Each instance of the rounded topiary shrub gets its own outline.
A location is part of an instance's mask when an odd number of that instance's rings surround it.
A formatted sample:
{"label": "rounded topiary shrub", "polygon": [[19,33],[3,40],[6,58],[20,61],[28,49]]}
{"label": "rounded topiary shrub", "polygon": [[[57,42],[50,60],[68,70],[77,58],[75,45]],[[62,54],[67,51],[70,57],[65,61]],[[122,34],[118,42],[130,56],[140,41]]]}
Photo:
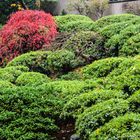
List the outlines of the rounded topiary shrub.
{"label": "rounded topiary shrub", "polygon": [[[61,48],[58,49],[66,49],[71,51],[74,52],[79,61],[80,61],[81,65],[89,63],[97,59],[104,57],[105,50],[104,47],[104,39],[98,34],[94,32],[90,31],[81,31],[83,32],[78,32],[72,35],[64,44]],[[56,47],[57,49],[57,46]],[[54,48],[55,50],[55,47]]]}
{"label": "rounded topiary shrub", "polygon": [[139,24],[140,20],[140,17],[135,17],[137,18],[132,18],[132,19],[128,21],[124,21],[117,23],[119,22],[111,24],[106,26],[105,27],[100,29],[99,31],[101,35],[102,35],[107,39],[111,38],[112,36],[118,34],[123,30],[129,26],[134,25],[135,25]]}
{"label": "rounded topiary shrub", "polygon": [[0,46],[0,54],[1,62],[2,64],[5,60],[6,62],[17,56],[20,54],[26,53],[26,52],[40,49],[44,46],[42,45],[49,45],[52,40],[53,40],[57,33],[56,28],[56,24],[53,18],[50,14],[46,14],[46,13],[42,11],[32,10],[22,10],[24,11],[19,11],[11,15],[10,19],[0,32],[1,41]]}
{"label": "rounded topiary shrub", "polygon": [[140,113],[140,90],[138,90],[138,91],[133,94],[132,94],[128,100],[130,104],[131,108],[132,111],[135,112]]}
{"label": "rounded topiary shrub", "polygon": [[80,21],[73,21],[69,22],[60,28],[59,29],[60,32],[69,32],[84,31],[92,31],[96,30],[96,25],[93,21],[89,21],[83,20],[85,21],[82,20],[78,20]]}
{"label": "rounded topiary shrub", "polygon": [[28,72],[29,71],[28,67],[22,66],[12,66],[10,67],[0,68],[0,80],[7,81],[14,83],[15,83],[16,80],[18,76],[19,76],[24,72]]}
{"label": "rounded topiary shrub", "polygon": [[95,89],[95,90],[85,93],[82,94],[73,98],[65,104],[61,115],[62,117],[71,118],[71,117],[75,118],[82,113],[83,113],[84,110],[96,104],[113,98],[115,99],[122,98],[126,98],[127,96],[121,91],[111,90]]}
{"label": "rounded topiary shrub", "polygon": [[39,51],[27,53],[17,57],[18,58],[13,59],[12,61],[8,63],[7,67],[11,66],[15,66],[20,65],[27,66],[30,70],[31,71],[39,72],[44,73],[51,76],[52,75],[64,73],[66,73],[77,66],[79,64],[76,57],[74,53],[67,50],[60,50],[58,51],[53,51],[55,52],[47,51]]}
{"label": "rounded topiary shrub", "polygon": [[82,21],[91,21],[92,23],[92,19],[89,18],[89,17],[82,15],[69,14],[67,15],[59,16],[55,16],[55,19],[58,26],[58,29],[61,33],[63,30],[64,27],[65,29],[65,25],[69,23],[77,21],[75,22],[79,21],[77,22]]}
{"label": "rounded topiary shrub", "polygon": [[119,15],[112,15],[103,17],[95,22],[99,28],[104,28],[104,27],[114,23],[116,23],[124,21],[128,21],[134,18],[138,17],[138,16],[130,14],[121,14]]}
{"label": "rounded topiary shrub", "polygon": [[120,117],[115,118],[108,123],[104,125],[104,126],[97,129],[91,134],[89,140],[94,140],[94,139],[98,140],[113,139],[124,139],[135,140],[133,139],[137,140],[139,139],[140,125],[140,114],[130,113],[129,113],[122,116],[118,116]]}
{"label": "rounded topiary shrub", "polygon": [[[47,139],[48,140],[52,140],[54,136],[55,138],[54,132],[55,134],[58,129],[58,128],[55,124],[54,115],[55,105],[53,109],[53,111],[51,107],[55,104],[56,101],[54,101],[52,96],[51,99],[47,94],[47,90],[45,94],[38,91],[35,87],[31,88],[23,87],[22,88],[18,87],[14,88],[8,90],[8,88],[0,94],[0,100],[1,98],[0,107],[1,112],[0,115],[0,139],[4,140],[5,139],[22,139],[27,140],[32,139],[43,140]],[[50,98],[53,102],[51,104],[50,100]]]}
{"label": "rounded topiary shrub", "polygon": [[118,67],[120,63],[128,59],[126,58],[105,58],[107,59],[98,60],[89,65],[85,66],[82,70],[82,72],[85,78],[90,78],[94,79],[98,78],[105,77],[111,73],[112,71]]}
{"label": "rounded topiary shrub", "polygon": [[129,106],[128,102],[122,99],[111,99],[97,104],[85,110],[82,114],[78,116],[78,118],[76,122],[76,127],[78,132],[81,136],[82,137],[86,140],[90,134],[98,128],[102,126],[110,120],[118,116],[122,115],[128,111],[129,110]]}
{"label": "rounded topiary shrub", "polygon": [[17,78],[16,83],[17,85],[24,86],[28,86],[37,85],[37,86],[45,83],[51,80],[45,75],[40,73],[34,72],[26,72],[24,73],[23,73]]}
{"label": "rounded topiary shrub", "polygon": [[120,50],[120,55],[125,56],[134,56],[140,54],[140,33],[136,35],[129,38],[124,44]]}
{"label": "rounded topiary shrub", "polygon": [[[106,43],[105,46],[106,49],[108,49],[108,56],[117,56],[128,54],[127,53],[127,50],[129,55],[130,50],[130,49],[126,49],[126,53],[125,51],[124,54],[123,53],[123,51],[120,52],[120,51],[122,48],[122,47],[127,41],[128,40],[132,37],[135,36],[140,33],[140,25],[138,24],[139,25],[135,25],[129,26],[120,32],[120,34],[112,36]],[[131,47],[132,50],[130,51],[133,52],[134,52],[134,54],[130,53],[130,55],[133,55],[131,56],[135,55],[135,51],[135,47]]]}

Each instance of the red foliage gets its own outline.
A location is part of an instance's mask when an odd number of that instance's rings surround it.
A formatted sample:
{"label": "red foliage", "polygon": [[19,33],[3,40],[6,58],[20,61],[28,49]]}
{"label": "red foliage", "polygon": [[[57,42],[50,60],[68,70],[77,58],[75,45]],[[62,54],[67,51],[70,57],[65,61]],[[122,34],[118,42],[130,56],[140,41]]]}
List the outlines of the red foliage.
{"label": "red foliage", "polygon": [[53,18],[50,14],[46,14],[46,13],[42,11],[32,10],[22,10],[24,11],[19,11],[11,15],[11,17],[7,24],[4,26],[0,32],[0,56],[2,63],[5,61],[7,62],[14,58],[15,57],[23,53],[25,53],[29,51],[32,51],[40,49],[44,46],[48,46],[55,37],[57,33],[56,24]]}

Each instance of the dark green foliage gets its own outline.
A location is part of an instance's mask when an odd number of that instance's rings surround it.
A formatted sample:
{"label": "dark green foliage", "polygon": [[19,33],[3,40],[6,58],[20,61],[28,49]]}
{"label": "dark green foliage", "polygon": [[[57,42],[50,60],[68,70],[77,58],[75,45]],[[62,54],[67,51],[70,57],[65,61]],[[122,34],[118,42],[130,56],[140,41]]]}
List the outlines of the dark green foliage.
{"label": "dark green foliage", "polygon": [[16,83],[17,85],[22,86],[30,86],[35,85],[33,86],[37,85],[36,86],[49,82],[50,80],[46,75],[36,72],[25,72],[23,73],[17,78]]}
{"label": "dark green foliage", "polygon": [[11,66],[9,67],[1,68],[0,71],[0,80],[8,81],[14,83],[15,83],[16,80],[18,76],[19,76],[24,72],[28,72],[29,71],[28,67],[22,66]]}
{"label": "dark green foliage", "polygon": [[[8,89],[8,88],[0,94],[0,112],[1,110],[0,117],[0,137],[2,140],[9,139],[26,139],[24,140],[31,139],[35,139],[42,140],[46,139],[49,140],[53,137],[53,133],[57,130],[57,125],[56,127],[54,119],[55,117],[55,104],[57,100],[53,100],[56,98],[52,96],[50,97],[49,97],[46,90],[46,94],[42,93],[43,92],[38,92],[37,88],[31,88],[23,87],[25,88],[18,87],[14,87],[16,88]],[[53,107],[53,112],[52,110]]]}
{"label": "dark green foliage", "polygon": [[11,61],[7,66],[16,66],[21,65],[26,66],[32,71],[38,72],[45,73],[48,75],[53,75],[61,73],[64,73],[75,67],[78,63],[76,59],[75,61],[75,54],[69,51],[65,50],[59,50],[61,51],[53,52],[39,51],[27,53],[20,56]]}
{"label": "dark green foliage", "polygon": [[77,115],[81,114],[86,109],[90,107],[91,107],[91,106],[104,101],[114,98],[115,99],[128,97],[122,93],[124,92],[119,91],[111,90],[94,89],[96,90],[94,90],[90,92],[81,94],[82,95],[77,96],[66,103],[63,109],[61,116],[64,117],[75,117],[73,118],[77,117]]}
{"label": "dark green foliage", "polygon": [[91,133],[92,132],[98,128],[102,126],[106,123],[110,121],[112,119],[118,116],[122,115],[129,110],[129,106],[128,102],[122,99],[110,99],[110,100],[99,103],[87,109],[80,115],[79,115],[76,123],[76,127],[77,129],[79,134],[86,139],[88,139],[88,137]]}
{"label": "dark green foliage", "polygon": [[69,32],[84,31],[95,31],[96,30],[96,26],[95,22],[91,21],[83,20],[85,21],[81,20],[77,20],[79,21],[72,21],[67,23],[60,28],[59,27],[59,32]]}
{"label": "dark green foliage", "polygon": [[140,136],[139,131],[140,133],[140,114],[129,113],[122,116],[118,116],[120,117],[115,118],[108,123],[106,124],[102,127],[96,129],[91,135],[89,139],[90,140],[94,140],[94,139],[98,140],[102,140],[117,139],[125,139],[134,140],[138,140]]}
{"label": "dark green foliage", "polygon": [[[72,35],[64,44],[61,48],[58,49],[67,49],[75,53],[75,54],[77,58],[80,62],[81,65],[89,63],[93,61],[94,60],[99,59],[103,57],[104,57],[104,47],[103,45],[104,41],[102,37],[98,34],[94,32],[90,31],[81,31],[83,32],[78,32]],[[56,48],[57,50],[57,46],[55,48],[54,46],[54,50]]]}
{"label": "dark green foliage", "polygon": [[98,27],[100,28],[104,28],[106,26],[116,23],[126,21],[132,20],[134,18],[138,17],[138,16],[130,14],[121,14],[119,15],[112,15],[103,17],[95,22]]}
{"label": "dark green foliage", "polygon": [[75,15],[69,14],[67,15],[59,16],[55,16],[56,22],[58,26],[58,29],[60,32],[63,31],[64,27],[65,29],[65,25],[71,22],[73,22],[76,21],[74,22],[79,21],[77,22],[82,21],[91,21],[92,23],[92,19],[89,18],[89,17],[81,15]]}

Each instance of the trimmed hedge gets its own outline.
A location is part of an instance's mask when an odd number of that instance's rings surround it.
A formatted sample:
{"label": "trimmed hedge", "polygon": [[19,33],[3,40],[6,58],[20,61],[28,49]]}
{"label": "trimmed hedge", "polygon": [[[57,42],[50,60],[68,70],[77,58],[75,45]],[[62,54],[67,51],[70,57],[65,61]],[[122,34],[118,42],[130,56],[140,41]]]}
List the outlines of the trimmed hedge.
{"label": "trimmed hedge", "polygon": [[89,140],[94,140],[92,139],[100,140],[117,139],[125,139],[134,140],[138,140],[140,136],[139,131],[140,133],[140,114],[130,113],[129,113],[122,116],[118,116],[120,117],[115,118],[108,123],[106,124],[102,127],[96,129],[90,136]]}
{"label": "trimmed hedge", "polygon": [[8,88],[12,88],[16,86],[15,85],[8,81],[1,81],[0,79],[0,91],[4,91]]}
{"label": "trimmed hedge", "polygon": [[136,64],[135,65],[130,67],[130,68],[123,73],[117,76],[112,77],[112,76],[105,79],[105,87],[108,89],[117,89],[122,90],[126,93],[130,95],[134,93],[136,91],[140,89],[140,63]]}
{"label": "trimmed hedge", "polygon": [[81,114],[86,109],[96,104],[113,98],[115,99],[122,98],[126,98],[127,96],[123,94],[123,92],[122,91],[108,90],[101,90],[97,89],[95,90],[94,90],[90,92],[81,94],[82,95],[77,96],[74,98],[73,98],[64,105],[63,110],[61,116],[61,117],[68,118],[70,117],[77,118],[77,115]]}
{"label": "trimmed hedge", "polygon": [[91,78],[93,79],[105,77],[108,75],[115,69],[119,66],[119,64],[128,59],[126,58],[105,58],[107,59],[98,60],[89,65],[85,66],[82,70],[82,72],[85,78]]}
{"label": "trimmed hedge", "polygon": [[103,17],[95,22],[98,27],[100,28],[104,28],[104,27],[112,24],[115,23],[126,21],[132,20],[134,18],[138,17],[138,16],[130,14],[122,14],[118,15],[112,15]]}
{"label": "trimmed hedge", "polygon": [[46,75],[36,72],[25,72],[23,73],[17,78],[16,83],[17,85],[22,86],[35,86],[36,85],[37,86],[45,83],[50,81],[50,80]]}
{"label": "trimmed hedge", "polygon": [[131,110],[134,112],[140,113],[140,90],[139,90],[132,95],[130,97],[128,100],[130,102]]}
{"label": "trimmed hedge", "polygon": [[123,30],[128,27],[132,25],[136,25],[140,23],[140,17],[135,17],[137,18],[133,18],[133,19],[129,21],[125,21],[117,23],[116,23],[109,25],[108,25],[103,28],[102,28],[99,30],[100,34],[107,38],[107,39],[113,36],[114,35],[118,34]]}
{"label": "trimmed hedge", "polygon": [[65,28],[65,25],[71,22],[72,22],[76,21],[74,22],[79,21],[77,22],[82,21],[91,21],[92,23],[92,19],[89,18],[89,17],[82,15],[69,14],[67,15],[59,16],[55,16],[55,19],[58,26],[58,29],[61,33],[61,30],[64,31],[61,29]]}
{"label": "trimmed hedge", "polygon": [[[127,42],[127,40],[133,36],[135,36],[140,33],[140,24],[136,25],[129,26],[120,32],[120,34],[116,35],[115,35],[108,40],[105,45],[106,49],[107,47],[108,52],[108,56],[118,56],[123,55],[127,54],[127,52],[124,53],[126,54],[123,54],[123,52],[120,53],[120,49],[121,50],[123,45]],[[133,52],[134,51],[135,53],[135,47],[133,47],[131,51]],[[125,51],[128,51],[128,53],[128,55],[130,50],[129,49]],[[134,53],[133,55],[135,55]]]}
{"label": "trimmed hedge", "polygon": [[124,44],[120,50],[120,55],[123,56],[134,56],[140,54],[140,33],[136,35],[129,38]]}
{"label": "trimmed hedge", "polygon": [[79,115],[77,120],[76,123],[77,132],[85,139],[88,139],[88,137],[93,131],[102,126],[106,123],[110,121],[112,119],[118,116],[122,115],[128,111],[129,110],[129,106],[128,102],[122,99],[111,99],[106,101],[105,101],[101,103],[95,105],[87,109],[80,115]]}
{"label": "trimmed hedge", "polygon": [[59,32],[70,32],[85,31],[93,31],[97,30],[96,27],[97,29],[95,22],[87,20],[80,20],[76,21],[72,21],[67,23],[60,28],[59,26]]}
{"label": "trimmed hedge", "polygon": [[9,66],[11,67],[0,68],[0,80],[8,81],[14,83],[15,83],[15,82],[18,77],[19,76],[24,72],[28,72],[29,71],[28,67],[22,66]]}
{"label": "trimmed hedge", "polygon": [[31,139],[45,140],[44,139],[50,140],[55,136],[52,134],[58,130],[58,128],[55,124],[54,120],[56,111],[55,108],[55,104],[59,102],[53,97],[54,96],[49,97],[46,90],[46,94],[37,91],[40,91],[35,88],[35,87],[30,88],[32,87],[27,88],[28,87],[21,88],[18,87],[14,88],[8,88],[0,94],[0,111],[1,109],[0,118],[0,137],[2,140],[7,139],[26,139],[24,140]]}
{"label": "trimmed hedge", "polygon": [[[90,31],[80,31],[82,32],[78,32],[72,35],[64,44],[60,49],[67,49],[75,53],[75,54],[77,58],[77,60],[79,60],[81,65],[83,65],[89,63],[90,63],[95,60],[104,57],[105,54],[104,49],[105,51],[104,46],[104,39],[98,34],[94,32]],[[57,46],[56,47],[57,49]],[[55,47],[54,48],[55,50]]]}
{"label": "trimmed hedge", "polygon": [[27,53],[20,56],[16,58],[9,63],[8,63],[7,67],[12,66],[22,65],[26,66],[31,70],[29,71],[33,71],[47,74],[48,75],[54,75],[58,73],[64,73],[72,69],[78,65],[78,63],[76,59],[75,58],[75,54],[69,51],[65,50],[58,50],[60,51],[53,52],[39,51]]}

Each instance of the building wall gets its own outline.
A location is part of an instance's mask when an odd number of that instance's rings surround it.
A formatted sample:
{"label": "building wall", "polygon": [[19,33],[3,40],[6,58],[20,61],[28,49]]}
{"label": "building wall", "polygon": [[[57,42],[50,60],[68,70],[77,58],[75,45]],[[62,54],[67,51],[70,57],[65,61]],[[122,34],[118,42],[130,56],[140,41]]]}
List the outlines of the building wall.
{"label": "building wall", "polygon": [[[123,5],[127,3],[129,2],[127,2],[123,2],[121,3],[116,3],[110,4],[108,9],[106,10],[105,15],[116,14],[126,13],[125,12],[123,9]],[[66,12],[67,10],[68,0],[59,0],[59,2],[57,6],[57,7],[58,14],[62,14],[61,13],[64,8]],[[67,12],[70,13],[76,13],[76,11],[71,11],[73,12]],[[130,4],[134,2],[130,2],[129,1]],[[140,3],[140,1],[137,2]]]}

